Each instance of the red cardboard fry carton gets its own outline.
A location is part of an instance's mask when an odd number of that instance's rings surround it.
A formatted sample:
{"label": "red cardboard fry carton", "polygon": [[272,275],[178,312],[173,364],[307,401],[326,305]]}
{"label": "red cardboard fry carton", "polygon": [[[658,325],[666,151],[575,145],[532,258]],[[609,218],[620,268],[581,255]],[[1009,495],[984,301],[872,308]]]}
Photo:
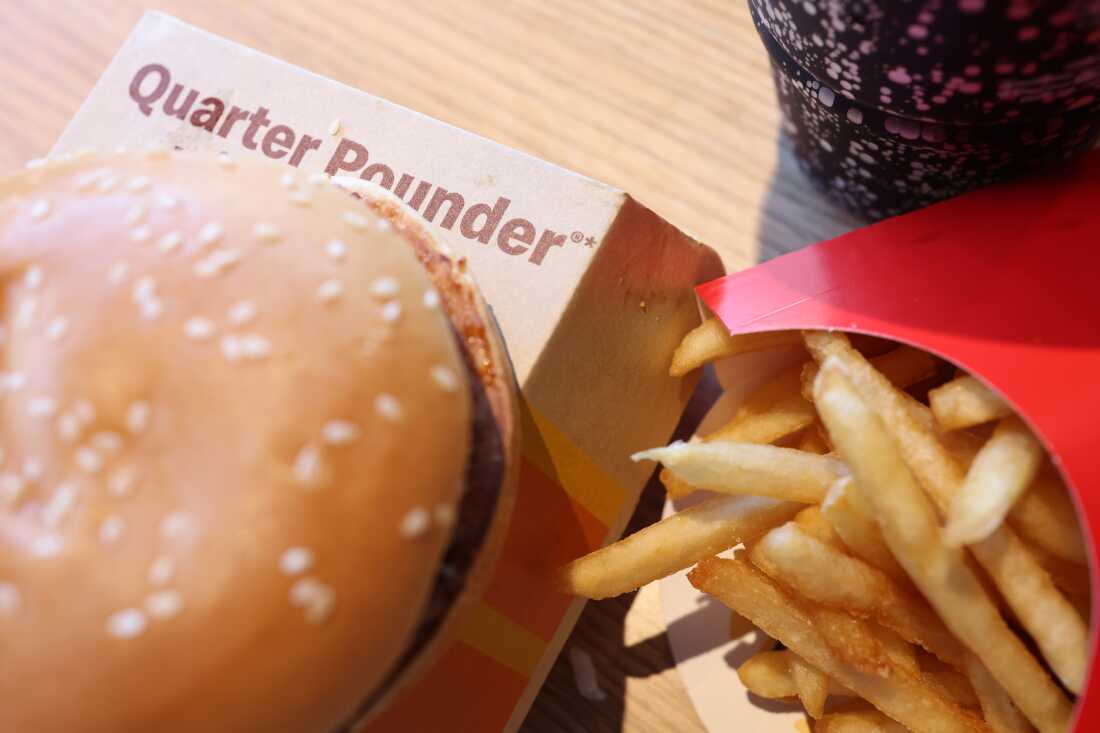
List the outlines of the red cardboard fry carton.
{"label": "red cardboard fry carton", "polygon": [[506,339],[524,401],[524,442],[519,493],[503,554],[482,601],[461,619],[459,635],[427,675],[362,731],[486,732],[517,729],[584,604],[555,590],[553,576],[560,565],[619,536],[652,469],[629,462],[632,451],[668,439],[691,391],[667,375],[668,359],[677,342],[700,318],[692,286],[722,274],[718,257],[621,191],[153,12],[138,23],[54,148],[55,154],[149,144],[267,158],[302,174],[346,176],[380,185],[402,199],[431,225],[433,231],[470,265]]}
{"label": "red cardboard fry carton", "polygon": [[[1046,445],[1077,501],[1089,546],[1093,589],[1096,593],[1096,533],[1100,518],[1100,379],[1100,156],[1097,152],[1075,165],[1042,177],[1000,185],[863,229],[698,287],[700,297],[733,333],[788,329],[835,329],[883,336],[933,352],[957,364],[1004,395]],[[1075,731],[1100,731],[1100,683],[1095,672],[1097,608],[1092,608],[1089,675],[1078,707]]]}

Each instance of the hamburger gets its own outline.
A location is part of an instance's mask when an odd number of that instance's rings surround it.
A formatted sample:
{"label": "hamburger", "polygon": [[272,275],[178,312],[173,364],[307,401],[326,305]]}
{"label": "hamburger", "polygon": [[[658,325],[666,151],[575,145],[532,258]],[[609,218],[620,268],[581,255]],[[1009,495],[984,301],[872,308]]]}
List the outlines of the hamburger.
{"label": "hamburger", "polygon": [[0,181],[0,259],[4,288],[0,406],[4,419],[0,492],[0,730],[42,733],[248,732],[333,733],[352,730],[408,684],[446,642],[465,604],[477,597],[501,545],[517,471],[517,401],[510,364],[492,318],[466,270],[397,199],[362,189],[352,194],[328,180],[269,164],[155,151],[49,162]]}

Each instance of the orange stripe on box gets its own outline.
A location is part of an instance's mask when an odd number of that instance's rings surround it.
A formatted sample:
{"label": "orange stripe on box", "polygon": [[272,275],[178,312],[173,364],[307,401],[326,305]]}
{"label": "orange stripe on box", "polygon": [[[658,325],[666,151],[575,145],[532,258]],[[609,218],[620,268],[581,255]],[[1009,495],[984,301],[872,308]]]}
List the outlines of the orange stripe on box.
{"label": "orange stripe on box", "polygon": [[602,545],[607,533],[607,527],[528,461],[524,460],[521,465],[518,495],[512,520],[500,559],[483,597],[485,602],[507,617],[513,619],[545,641],[552,637],[572,597],[557,591],[555,587],[556,574],[564,564]]}
{"label": "orange stripe on box", "polygon": [[[430,670],[375,719],[356,733],[406,733],[434,731],[447,731],[451,733],[483,733],[501,730],[506,724],[527,682],[526,677],[460,641],[451,644]],[[471,698],[471,680],[486,694]]]}
{"label": "orange stripe on box", "polygon": [[610,526],[619,514],[626,495],[625,489],[593,461],[585,451],[578,446],[562,431],[533,406],[524,400],[523,405],[523,453],[543,474],[558,484],[567,493],[606,526]]}
{"label": "orange stripe on box", "polygon": [[546,649],[546,641],[483,602],[465,611],[457,636],[460,640],[525,677],[531,675]]}

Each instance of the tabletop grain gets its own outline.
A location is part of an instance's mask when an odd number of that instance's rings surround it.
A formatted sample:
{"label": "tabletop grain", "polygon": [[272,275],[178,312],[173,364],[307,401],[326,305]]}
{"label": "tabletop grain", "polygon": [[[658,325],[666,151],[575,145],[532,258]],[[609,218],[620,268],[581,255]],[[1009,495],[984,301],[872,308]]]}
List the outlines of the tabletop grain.
{"label": "tabletop grain", "polygon": [[[627,190],[675,224],[718,250],[729,271],[852,228],[856,223],[821,200],[798,173],[782,143],[767,57],[757,38],[743,0],[433,0],[234,3],[223,0],[103,0],[1,0],[0,5],[0,170],[11,170],[47,152],[143,11],[154,8],[288,61]],[[524,733],[581,732],[703,731],[677,676],[663,628],[655,586],[624,598],[589,604],[569,643],[592,655],[608,700],[590,703],[577,693],[566,655],[555,665],[524,726]],[[631,525],[641,526],[660,514],[660,488],[651,484]]]}

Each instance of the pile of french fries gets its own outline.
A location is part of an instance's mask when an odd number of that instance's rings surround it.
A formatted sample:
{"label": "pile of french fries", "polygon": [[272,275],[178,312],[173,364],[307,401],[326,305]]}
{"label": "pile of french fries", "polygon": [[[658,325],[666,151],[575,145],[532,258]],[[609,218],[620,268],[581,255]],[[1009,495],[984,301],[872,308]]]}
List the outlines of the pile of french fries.
{"label": "pile of french fries", "polygon": [[[921,350],[868,338],[857,344],[837,332],[788,332],[732,338],[716,319],[690,333],[675,354],[672,373],[681,376],[705,363],[747,351],[802,342],[807,362],[774,376],[742,404],[729,424],[700,439],[645,451],[633,458],[663,463],[662,478],[671,496],[702,490],[714,495],[565,567],[561,580],[569,592],[595,599],[618,595],[691,566],[690,582],[754,623],[784,647],[759,653],[737,671],[747,690],[765,698],[798,698],[820,733],[871,731],[1065,733],[1071,725],[1074,696],[1082,692],[1087,669],[1090,593],[1086,549],[1071,498],[1041,444],[1005,402],[976,379],[963,374],[927,390],[926,403],[905,390],[944,373],[942,362]],[[736,547],[731,559],[715,557]]]}

